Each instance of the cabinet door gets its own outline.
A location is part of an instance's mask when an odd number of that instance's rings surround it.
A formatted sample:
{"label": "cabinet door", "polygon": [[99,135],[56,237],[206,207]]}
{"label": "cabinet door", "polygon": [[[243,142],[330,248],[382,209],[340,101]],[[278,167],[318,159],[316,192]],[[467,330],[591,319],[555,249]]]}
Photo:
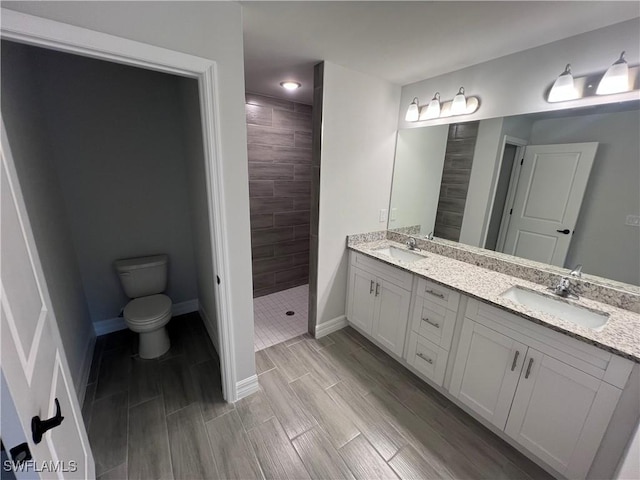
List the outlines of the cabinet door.
{"label": "cabinet door", "polygon": [[465,319],[459,345],[451,383],[450,392],[469,407],[501,429],[504,429],[527,350],[527,346],[471,320]]}
{"label": "cabinet door", "polygon": [[408,321],[408,315],[410,302],[411,292],[403,289],[378,277],[374,293],[376,302],[375,303],[372,336],[379,342],[395,354],[401,356],[403,352],[406,329]]}
{"label": "cabinet door", "polygon": [[619,397],[621,391],[575,368],[530,348],[527,355],[506,428],[506,433],[561,473],[570,478],[585,478]]}
{"label": "cabinet door", "polygon": [[347,317],[349,321],[358,327],[367,334],[371,334],[372,330],[372,326],[375,296],[376,279],[373,275],[356,267],[351,266],[350,270]]}

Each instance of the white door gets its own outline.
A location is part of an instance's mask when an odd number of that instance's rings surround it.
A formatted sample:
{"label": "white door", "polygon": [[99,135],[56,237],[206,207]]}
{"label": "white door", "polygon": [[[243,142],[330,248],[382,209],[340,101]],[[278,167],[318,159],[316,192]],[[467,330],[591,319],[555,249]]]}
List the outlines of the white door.
{"label": "white door", "polygon": [[350,270],[347,317],[349,321],[358,327],[367,334],[371,334],[373,317],[374,301],[374,296],[376,281],[375,276],[356,267],[351,266]]}
{"label": "white door", "polygon": [[450,392],[469,407],[502,430],[505,426],[524,360],[528,347],[504,335],[475,322],[465,319],[459,345],[450,388]]}
{"label": "white door", "polygon": [[527,146],[516,189],[515,198],[508,224],[503,252],[524,258],[563,267],[574,230],[580,228],[577,222],[580,209],[598,144],[593,142],[589,143]]}
{"label": "white door", "polygon": [[585,478],[619,398],[621,391],[575,368],[529,348],[505,432],[541,459],[569,478]]}
{"label": "white door", "polygon": [[[2,422],[2,439],[7,451],[27,439],[31,454],[35,463],[28,465],[31,469],[29,474],[17,474],[18,478],[37,478],[36,469],[41,478],[95,478],[95,467],[78,401],[67,363],[30,226],[3,124],[2,125],[2,166],[0,174],[1,216],[0,319],[1,352],[0,366],[18,417],[16,423]],[[46,432],[38,444],[33,439],[31,423],[35,415],[44,420],[55,416],[57,398],[63,419],[60,425]]]}
{"label": "white door", "polygon": [[391,351],[397,355],[402,356],[404,346],[405,334],[408,321],[408,316],[411,293],[381,278],[376,279],[375,294],[376,300],[375,304],[372,331],[372,336]]}

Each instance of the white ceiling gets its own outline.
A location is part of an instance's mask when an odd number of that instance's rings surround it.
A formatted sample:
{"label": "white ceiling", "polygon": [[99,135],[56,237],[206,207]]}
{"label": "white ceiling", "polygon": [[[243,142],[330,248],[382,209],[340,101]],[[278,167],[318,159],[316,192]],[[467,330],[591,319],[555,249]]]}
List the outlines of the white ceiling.
{"label": "white ceiling", "polygon": [[[313,64],[325,60],[385,79],[399,85],[404,85],[613,24],[640,16],[640,1],[555,1],[537,2],[503,1],[438,2],[424,1],[295,2],[243,1],[246,91],[312,103]],[[278,85],[284,79],[297,80],[303,84],[302,88],[292,93],[286,92]],[[613,61],[621,52],[611,52]]]}

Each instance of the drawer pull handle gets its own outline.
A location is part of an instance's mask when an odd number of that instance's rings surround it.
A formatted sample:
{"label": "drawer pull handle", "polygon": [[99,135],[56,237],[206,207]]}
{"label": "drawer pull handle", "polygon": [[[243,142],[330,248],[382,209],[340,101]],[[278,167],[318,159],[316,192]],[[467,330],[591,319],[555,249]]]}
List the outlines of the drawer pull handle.
{"label": "drawer pull handle", "polygon": [[374,283],[375,283],[372,279],[370,282],[370,292],[369,292],[370,294],[373,293],[374,287]]}
{"label": "drawer pull handle", "polygon": [[426,361],[427,363],[432,364],[433,364],[433,360],[422,353],[420,352],[418,352],[417,355],[419,357]]}
{"label": "drawer pull handle", "polygon": [[440,328],[440,327],[439,323],[431,321],[428,317],[424,317],[426,318],[422,318],[422,322],[423,321],[435,327],[436,328]]}
{"label": "drawer pull handle", "polygon": [[443,299],[445,298],[444,294],[435,291],[428,289],[430,290],[425,290],[426,292],[432,295],[440,298]]}
{"label": "drawer pull handle", "polygon": [[532,358],[530,358],[529,361],[525,376],[525,379],[528,379],[530,375],[532,366],[534,359]]}
{"label": "drawer pull handle", "polygon": [[516,350],[513,360],[512,366],[511,367],[511,371],[514,371],[517,365],[517,360],[519,356],[520,352]]}
{"label": "drawer pull handle", "polygon": [[376,283],[375,296],[377,297],[379,295],[379,291],[380,287],[379,283]]}

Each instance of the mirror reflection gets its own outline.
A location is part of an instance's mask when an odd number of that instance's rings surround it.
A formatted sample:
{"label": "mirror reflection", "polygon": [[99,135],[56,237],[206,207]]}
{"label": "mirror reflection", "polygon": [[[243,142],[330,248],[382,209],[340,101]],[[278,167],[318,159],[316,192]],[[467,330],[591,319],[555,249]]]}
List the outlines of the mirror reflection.
{"label": "mirror reflection", "polygon": [[583,264],[586,273],[640,286],[640,228],[637,223],[640,212],[640,101],[586,108],[491,119],[472,122],[400,130],[398,135],[389,213],[388,228],[423,236],[429,235],[565,268]]}

